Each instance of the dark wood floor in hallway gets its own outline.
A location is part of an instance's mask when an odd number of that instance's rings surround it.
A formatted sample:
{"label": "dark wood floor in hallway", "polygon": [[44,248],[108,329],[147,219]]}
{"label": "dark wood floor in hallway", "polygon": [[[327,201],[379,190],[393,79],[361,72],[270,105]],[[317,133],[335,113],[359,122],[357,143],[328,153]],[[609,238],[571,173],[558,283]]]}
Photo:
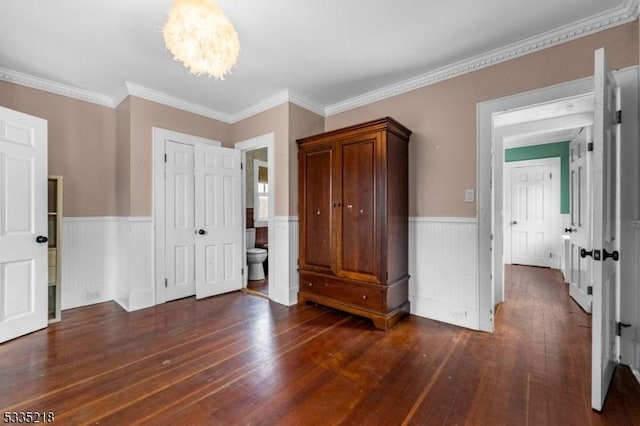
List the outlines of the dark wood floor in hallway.
{"label": "dark wood floor in hallway", "polygon": [[640,425],[640,388],[628,369],[617,369],[603,414],[590,410],[590,318],[572,303],[557,271],[517,266],[507,269],[507,302],[498,309],[496,334],[475,332],[412,316],[388,332],[375,329],[369,320],[315,306],[286,307],[240,292],[203,300],[185,299],[128,314],[112,302],[63,312],[63,320],[45,330],[0,345],[0,411],[53,411],[58,424],[188,424],[403,425]]}

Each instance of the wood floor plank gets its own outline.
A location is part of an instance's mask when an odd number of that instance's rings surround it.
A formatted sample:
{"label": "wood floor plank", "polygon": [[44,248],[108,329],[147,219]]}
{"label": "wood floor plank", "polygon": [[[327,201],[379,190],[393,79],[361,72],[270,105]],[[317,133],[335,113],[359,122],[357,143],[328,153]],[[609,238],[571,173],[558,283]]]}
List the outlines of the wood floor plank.
{"label": "wood floor plank", "polygon": [[557,270],[510,265],[506,270],[506,301],[497,309],[495,334],[472,331],[412,316],[387,332],[378,330],[366,319],[313,305],[286,307],[240,292],[198,301],[188,298],[128,314],[113,302],[63,312],[63,320],[49,328],[0,345],[0,411],[52,410],[60,424],[255,424],[462,425],[640,425],[640,386],[628,368],[617,368],[602,414],[590,409],[590,318],[571,300]]}

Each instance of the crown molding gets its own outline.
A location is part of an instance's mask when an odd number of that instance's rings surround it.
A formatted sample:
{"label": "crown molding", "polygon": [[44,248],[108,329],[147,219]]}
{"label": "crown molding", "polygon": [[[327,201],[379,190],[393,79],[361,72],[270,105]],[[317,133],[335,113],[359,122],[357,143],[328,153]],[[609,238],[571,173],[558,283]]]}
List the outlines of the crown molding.
{"label": "crown molding", "polygon": [[24,73],[0,67],[0,81],[4,81],[15,84],[63,96],[104,106],[113,107],[113,101],[111,97],[106,95],[86,90],[60,83],[37,77]]}
{"label": "crown molding", "polygon": [[231,124],[265,111],[286,102],[294,103],[324,117],[324,108],[312,102],[308,98],[288,90],[282,91],[232,115],[228,114],[191,102],[186,101],[177,97],[127,81],[121,87],[113,96],[89,91],[5,68],[0,67],[0,80],[27,87],[112,108],[116,108],[130,96],[134,96],[178,109],[196,114],[227,123]]}
{"label": "crown molding", "polygon": [[134,96],[158,103],[171,107],[196,114],[220,121],[227,123],[231,123],[231,116],[216,110],[208,108],[198,104],[190,102],[184,100],[162,92],[156,91],[134,83],[126,81],[125,84],[128,95]]}
{"label": "crown molding", "polygon": [[113,107],[116,108],[130,96],[129,92],[125,82],[117,92],[113,95],[112,100]]}
{"label": "crown molding", "polygon": [[287,89],[275,94],[232,115],[230,123],[232,124],[253,116],[287,102],[293,103],[317,114],[324,117],[324,108],[314,103],[306,97]]}
{"label": "crown molding", "polygon": [[621,6],[592,16],[555,29],[484,53],[420,75],[345,100],[325,107],[324,113],[325,117],[334,115],[424,87],[513,59],[569,41],[589,35],[635,20],[639,14],[639,0],[626,0]]}
{"label": "crown molding", "polygon": [[250,106],[231,115],[229,122],[232,124],[243,120],[289,101],[289,90],[283,90]]}
{"label": "crown molding", "polygon": [[323,117],[325,116],[325,108],[320,106],[304,96],[292,91],[289,91],[289,102],[293,103],[314,113]]}

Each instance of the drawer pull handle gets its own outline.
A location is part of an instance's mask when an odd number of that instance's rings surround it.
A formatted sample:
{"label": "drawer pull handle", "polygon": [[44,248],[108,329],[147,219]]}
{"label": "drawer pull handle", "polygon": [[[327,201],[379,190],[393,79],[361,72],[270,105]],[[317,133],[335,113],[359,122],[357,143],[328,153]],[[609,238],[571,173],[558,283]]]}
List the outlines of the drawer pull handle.
{"label": "drawer pull handle", "polygon": [[366,294],[362,296],[362,299],[365,300],[367,299],[367,295]]}
{"label": "drawer pull handle", "polygon": [[309,287],[313,287],[313,283],[309,282],[308,285]]}

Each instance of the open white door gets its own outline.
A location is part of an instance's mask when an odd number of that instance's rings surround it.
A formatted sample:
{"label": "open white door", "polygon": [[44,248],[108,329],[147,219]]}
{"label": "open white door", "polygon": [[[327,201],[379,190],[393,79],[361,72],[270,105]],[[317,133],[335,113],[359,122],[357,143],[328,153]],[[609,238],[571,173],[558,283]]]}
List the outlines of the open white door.
{"label": "open white door", "polygon": [[587,160],[587,149],[592,140],[592,127],[586,127],[578,134],[570,144],[570,169],[571,203],[570,228],[565,229],[570,233],[570,256],[568,260],[569,264],[569,289],[570,295],[586,313],[592,313],[592,261],[580,256],[582,248],[587,249],[591,246],[591,205],[589,201],[590,177],[590,166]]}
{"label": "open white door", "polygon": [[618,163],[619,141],[620,132],[617,118],[620,105],[619,91],[608,65],[604,48],[595,51],[595,103],[591,185],[593,213],[591,249],[582,251],[582,257],[591,256],[593,263],[593,302],[592,325],[592,407],[600,412],[603,406],[616,363],[616,292],[618,248],[619,240],[617,235],[619,218],[617,209]]}
{"label": "open white door", "polygon": [[242,289],[243,284],[242,275],[243,270],[242,261],[243,241],[241,191],[241,156],[239,150],[203,145],[195,145],[195,159],[196,223],[197,231],[195,247],[196,255],[196,298],[202,298]]}
{"label": "open white door", "polygon": [[47,124],[45,120],[0,107],[0,342],[4,342],[47,326],[47,204]]}

